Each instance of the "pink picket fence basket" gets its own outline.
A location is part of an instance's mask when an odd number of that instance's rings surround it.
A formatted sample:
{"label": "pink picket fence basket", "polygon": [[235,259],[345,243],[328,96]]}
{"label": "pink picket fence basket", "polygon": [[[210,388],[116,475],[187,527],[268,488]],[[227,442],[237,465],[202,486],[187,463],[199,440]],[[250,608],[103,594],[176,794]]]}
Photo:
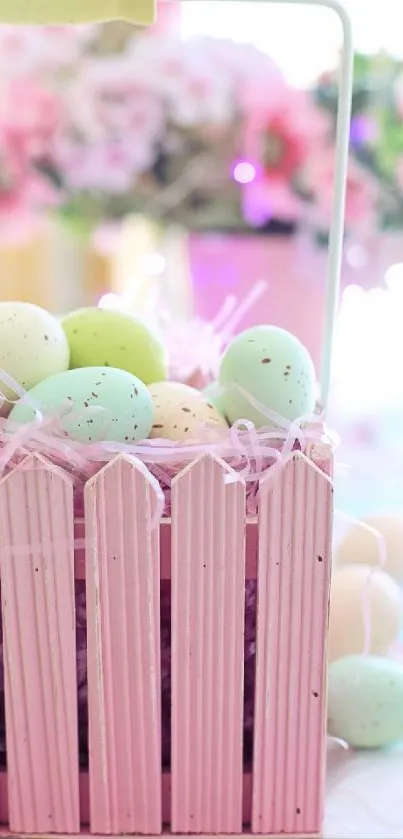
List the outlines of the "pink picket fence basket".
{"label": "pink picket fence basket", "polygon": [[[159,518],[158,497],[147,469],[133,455],[117,455],[85,483],[83,517],[75,518],[74,480],[70,472],[33,452],[0,479],[0,567],[4,686],[6,766],[0,773],[0,821],[5,835],[161,835],[269,835],[314,836],[320,834],[324,797],[326,706],[326,651],[331,557],[332,503],[332,448],[318,441],[281,459],[260,479],[258,516],[247,517],[245,480],[222,461],[208,454],[184,467],[172,480],[170,518]],[[338,0],[280,0],[324,6],[337,12],[342,22],[345,46],[341,69],[334,205],[329,250],[321,402],[326,405],[329,387],[331,349],[340,278],[351,100],[353,55],[350,23]],[[76,611],[76,586],[86,580],[88,768],[80,768]],[[248,763],[244,753],[245,591],[252,580],[256,588],[253,726],[253,749]],[[162,703],[161,590],[170,581],[170,751],[169,770],[163,760]]]}
{"label": "pink picket fence basket", "polygon": [[[157,499],[142,465],[132,456],[120,455],[100,470],[85,486],[85,521],[74,521],[72,477],[39,455],[31,455],[0,482],[1,577],[7,753],[7,772],[0,776],[0,819],[11,832],[19,834],[77,834],[83,829],[96,834],[160,834],[164,828],[176,834],[317,834],[321,825],[324,779],[326,635],[328,616],[332,515],[331,448],[317,443],[308,456],[296,451],[283,463],[269,469],[261,483],[258,517],[245,518],[246,483],[223,462],[208,455],[190,464],[172,481],[170,518],[155,523]],[[256,671],[253,762],[243,766],[243,704],[245,581],[257,580]],[[79,773],[75,613],[75,579],[86,578],[89,746],[89,772]],[[171,579],[171,622],[172,736],[170,773],[161,770],[160,580]],[[84,535],[85,551],[75,548],[75,537]]]}

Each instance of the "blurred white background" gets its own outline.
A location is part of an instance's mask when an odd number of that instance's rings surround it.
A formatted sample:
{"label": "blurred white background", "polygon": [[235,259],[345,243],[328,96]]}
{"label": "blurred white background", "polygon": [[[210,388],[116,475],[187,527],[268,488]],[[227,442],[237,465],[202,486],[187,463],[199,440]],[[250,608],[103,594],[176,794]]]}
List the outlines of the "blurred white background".
{"label": "blurred white background", "polygon": [[[196,0],[182,5],[182,30],[184,35],[206,34],[229,38],[237,41],[253,43],[279,63],[292,83],[303,86],[312,81],[322,72],[323,68],[336,63],[341,41],[341,28],[334,14],[324,9],[302,7],[298,8],[289,4],[261,4],[245,2],[207,2],[203,0]],[[403,56],[403,41],[400,26],[396,24],[398,0],[344,0],[353,21],[356,48],[360,51],[369,53],[384,49],[395,56]],[[326,38],[321,34],[326,31]]]}

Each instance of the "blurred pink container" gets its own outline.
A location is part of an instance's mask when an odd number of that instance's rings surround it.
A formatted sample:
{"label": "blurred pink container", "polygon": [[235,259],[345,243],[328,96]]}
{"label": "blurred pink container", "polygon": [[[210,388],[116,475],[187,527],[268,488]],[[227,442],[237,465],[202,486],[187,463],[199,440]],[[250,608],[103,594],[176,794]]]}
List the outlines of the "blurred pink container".
{"label": "blurred pink container", "polygon": [[[233,294],[241,301],[257,280],[263,279],[268,282],[267,291],[249,311],[239,329],[265,322],[280,326],[294,332],[310,351],[319,370],[322,341],[323,310],[325,298],[326,249],[315,244],[308,235],[280,236],[192,234],[190,238],[190,256],[195,307],[197,314],[209,321],[214,319],[228,294]],[[401,237],[379,234],[364,245],[347,242],[342,275],[342,287],[355,283],[368,289],[381,283],[390,264],[403,261],[403,242]]]}
{"label": "blurred pink container", "polygon": [[[230,467],[208,455],[190,464],[172,480],[171,517],[156,523],[157,499],[148,470],[132,456],[119,455],[85,484],[85,553],[75,545],[73,478],[38,455],[31,456],[0,481],[0,555],[6,711],[7,770],[0,773],[0,821],[11,834],[109,835],[136,834],[157,836],[165,831],[178,835],[320,834],[324,797],[326,690],[326,651],[331,555],[332,487],[325,474],[331,470],[331,451],[316,443],[306,456],[296,451],[261,480],[259,517],[245,519],[245,483],[239,475],[227,481]],[[253,765],[244,767],[242,751],[243,719],[245,579],[256,580],[258,588]],[[89,772],[79,771],[74,580],[85,578],[87,591]],[[160,580],[171,580],[172,666],[172,748],[170,773],[163,772],[161,758]]]}

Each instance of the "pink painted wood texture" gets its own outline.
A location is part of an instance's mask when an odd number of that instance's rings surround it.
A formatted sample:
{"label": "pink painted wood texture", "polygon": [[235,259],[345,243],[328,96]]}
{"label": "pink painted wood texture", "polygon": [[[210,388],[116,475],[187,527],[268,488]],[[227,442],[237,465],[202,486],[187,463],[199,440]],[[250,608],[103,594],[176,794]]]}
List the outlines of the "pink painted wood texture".
{"label": "pink painted wood texture", "polygon": [[32,456],[0,482],[0,548],[8,775],[9,820],[11,830],[18,833],[77,833],[80,828],[78,755],[74,580],[73,491],[71,478],[38,456]]}
{"label": "pink painted wood texture", "polygon": [[321,828],[325,761],[325,710],[326,640],[328,616],[331,552],[332,488],[326,477],[303,454],[295,453],[283,469],[276,469],[262,481],[259,520],[256,699],[255,712],[252,815],[252,832],[269,834],[286,833],[294,835],[319,833]]}
{"label": "pink painted wood texture", "polygon": [[88,661],[90,824],[92,833],[117,834],[122,833],[159,834],[162,829],[160,689],[160,580],[159,527],[152,526],[155,515],[155,496],[141,464],[130,456],[119,456],[88,482],[85,489]]}
{"label": "pink painted wood texture", "polygon": [[[88,830],[89,822],[89,779],[87,770],[80,770],[80,805],[81,825],[83,830]],[[170,772],[164,771],[162,774],[162,806],[164,830],[164,834],[169,833],[169,828],[171,820],[171,779]],[[8,827],[9,819],[8,795],[7,780],[7,772],[4,770],[0,770],[0,835],[4,832],[4,827]],[[252,780],[250,772],[246,772],[243,777],[243,825],[250,825],[251,800]]]}
{"label": "pink painted wood texture", "polygon": [[226,483],[226,478],[235,477],[224,463],[207,456],[187,467],[172,483],[172,703],[171,828],[173,833],[240,833],[242,829],[242,774],[244,631],[245,525],[245,485],[239,478]]}
{"label": "pink painted wood texture", "polygon": [[[325,651],[328,611],[332,506],[332,487],[323,472],[332,473],[328,447],[318,446],[310,452],[314,463],[298,452],[262,481],[259,520],[245,520],[245,484],[223,463],[208,456],[188,466],[172,483],[172,520],[155,527],[156,500],[146,468],[133,458],[120,455],[88,483],[85,492],[85,521],[74,524],[71,478],[35,455],[0,482],[0,552],[4,645],[8,771],[0,774],[0,822],[19,834],[40,833],[78,834],[80,823],[99,835],[160,834],[163,822],[175,834],[268,834],[315,835],[320,832],[323,801],[325,726]],[[89,713],[89,773],[78,772],[73,536],[79,539],[74,573],[87,581]],[[258,578],[256,707],[252,774],[244,771],[242,760],[245,578]],[[172,578],[172,774],[161,771],[159,580]],[[81,542],[86,535],[85,558]]]}

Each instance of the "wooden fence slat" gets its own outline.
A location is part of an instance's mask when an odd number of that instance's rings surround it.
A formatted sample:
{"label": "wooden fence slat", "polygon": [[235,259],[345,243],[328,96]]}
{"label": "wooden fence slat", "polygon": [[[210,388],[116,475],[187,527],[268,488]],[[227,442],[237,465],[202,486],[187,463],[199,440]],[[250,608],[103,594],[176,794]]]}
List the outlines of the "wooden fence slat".
{"label": "wooden fence slat", "polygon": [[277,468],[262,481],[260,494],[256,682],[252,813],[252,832],[267,834],[315,834],[321,831],[324,780],[326,643],[331,561],[332,485],[319,469],[299,452],[290,457],[285,466]]}
{"label": "wooden fence slat", "polygon": [[160,626],[160,581],[159,526],[152,527],[157,499],[142,466],[134,457],[118,456],[87,483],[85,490],[88,664],[90,819],[91,833],[116,834],[123,833],[156,834],[162,832],[161,769]]}
{"label": "wooden fence slat", "polygon": [[11,831],[18,833],[78,833],[80,828],[79,795],[74,573],[73,490],[71,478],[39,456],[32,455],[0,482],[0,551],[4,657],[9,815]]}
{"label": "wooden fence slat", "polygon": [[[172,481],[172,549],[171,564],[172,586],[172,756],[171,775],[172,795],[171,830],[176,833],[236,833],[242,831],[242,764],[245,560],[245,485],[225,463],[206,456],[188,467]],[[227,484],[226,477],[236,478]]]}

